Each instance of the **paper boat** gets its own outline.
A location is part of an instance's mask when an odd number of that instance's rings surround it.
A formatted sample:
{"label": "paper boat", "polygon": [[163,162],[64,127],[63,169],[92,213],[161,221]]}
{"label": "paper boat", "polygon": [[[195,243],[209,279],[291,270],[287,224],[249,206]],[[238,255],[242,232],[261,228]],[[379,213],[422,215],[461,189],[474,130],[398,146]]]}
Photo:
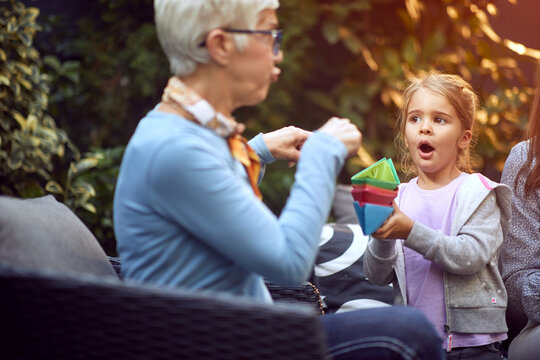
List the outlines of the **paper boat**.
{"label": "paper boat", "polygon": [[393,201],[398,194],[398,190],[390,190],[369,185],[359,185],[351,190],[352,197],[356,201],[361,205],[365,203],[370,203],[378,205],[392,206]]}
{"label": "paper boat", "polygon": [[351,179],[354,188],[359,186],[357,185],[371,185],[377,187],[391,190],[395,190],[399,184],[399,178],[391,159],[382,158],[382,159],[373,164],[367,168],[354,175]]}
{"label": "paper boat", "polygon": [[361,227],[363,231],[364,235],[370,235],[377,230],[392,213],[393,211],[393,207],[371,204],[367,203],[362,206],[356,201],[354,201],[353,204]]}

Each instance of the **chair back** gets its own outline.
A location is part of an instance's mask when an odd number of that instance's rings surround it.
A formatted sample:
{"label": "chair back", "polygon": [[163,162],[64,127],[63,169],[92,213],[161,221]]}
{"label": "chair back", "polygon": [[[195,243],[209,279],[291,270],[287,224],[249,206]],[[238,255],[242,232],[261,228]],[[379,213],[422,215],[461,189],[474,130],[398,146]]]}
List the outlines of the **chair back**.
{"label": "chair back", "polygon": [[75,359],[125,359],[136,360],[161,359],[165,360],[192,359],[234,359],[307,360],[326,359],[326,344],[322,325],[312,307],[293,304],[261,304],[245,299],[222,294],[194,293],[135,284],[128,282],[105,281],[92,276],[60,276],[56,273],[28,271],[0,266],[0,320],[0,358],[13,360],[34,359],[70,360]]}

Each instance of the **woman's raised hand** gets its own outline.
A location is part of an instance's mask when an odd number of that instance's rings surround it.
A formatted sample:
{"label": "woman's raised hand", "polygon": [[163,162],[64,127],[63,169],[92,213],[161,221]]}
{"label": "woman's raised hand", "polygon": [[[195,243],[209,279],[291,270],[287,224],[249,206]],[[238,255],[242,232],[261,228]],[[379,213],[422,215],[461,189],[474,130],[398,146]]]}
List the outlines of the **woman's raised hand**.
{"label": "woman's raised hand", "polygon": [[357,126],[351,123],[349,119],[343,118],[331,117],[319,130],[320,132],[324,132],[334,137],[343,142],[347,149],[349,157],[354,156],[357,152],[361,144],[362,139],[362,135]]}
{"label": "woman's raised hand", "polygon": [[305,141],[312,133],[294,126],[288,126],[262,135],[265,143],[275,160],[286,160],[290,163],[294,163],[298,161],[300,154],[300,150]]}

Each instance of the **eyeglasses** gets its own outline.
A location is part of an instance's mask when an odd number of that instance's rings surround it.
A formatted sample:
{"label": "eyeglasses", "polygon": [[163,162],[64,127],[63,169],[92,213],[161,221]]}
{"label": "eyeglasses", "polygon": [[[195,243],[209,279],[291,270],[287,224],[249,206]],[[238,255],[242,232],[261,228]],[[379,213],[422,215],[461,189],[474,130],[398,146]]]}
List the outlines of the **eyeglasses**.
{"label": "eyeglasses", "polygon": [[[238,33],[251,35],[256,34],[271,35],[273,39],[273,45],[272,47],[274,55],[278,55],[280,50],[283,37],[283,30],[279,29],[265,30],[255,30],[243,29],[223,28],[222,30],[226,32],[233,33]],[[199,46],[205,46],[207,41],[204,41],[199,44]]]}

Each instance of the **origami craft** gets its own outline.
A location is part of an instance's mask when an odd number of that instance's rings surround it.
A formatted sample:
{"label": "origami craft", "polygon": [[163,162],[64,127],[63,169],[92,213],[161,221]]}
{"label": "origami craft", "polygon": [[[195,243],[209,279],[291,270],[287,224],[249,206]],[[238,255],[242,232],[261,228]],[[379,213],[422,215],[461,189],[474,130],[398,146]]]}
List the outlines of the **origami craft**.
{"label": "origami craft", "polygon": [[359,220],[360,225],[363,231],[364,235],[370,235],[378,229],[391,214],[393,211],[393,207],[371,204],[367,203],[362,206],[356,201],[354,203],[354,207]]}
{"label": "origami craft", "polygon": [[351,192],[354,199],[356,201],[361,205],[363,205],[366,203],[370,203],[379,205],[392,206],[393,201],[397,194],[397,190],[389,190],[370,185],[360,185],[353,188]]}
{"label": "origami craft", "polygon": [[398,192],[397,188],[400,182],[391,159],[383,158],[367,168],[354,175],[351,179],[353,188],[351,192],[354,200],[354,207],[361,227],[365,235],[369,235],[376,231],[393,212],[393,202]]}
{"label": "origami craft", "polygon": [[382,188],[392,190],[396,189],[400,182],[393,164],[392,159],[383,158],[365,169],[354,175],[351,179],[353,186],[358,185],[371,185]]}

